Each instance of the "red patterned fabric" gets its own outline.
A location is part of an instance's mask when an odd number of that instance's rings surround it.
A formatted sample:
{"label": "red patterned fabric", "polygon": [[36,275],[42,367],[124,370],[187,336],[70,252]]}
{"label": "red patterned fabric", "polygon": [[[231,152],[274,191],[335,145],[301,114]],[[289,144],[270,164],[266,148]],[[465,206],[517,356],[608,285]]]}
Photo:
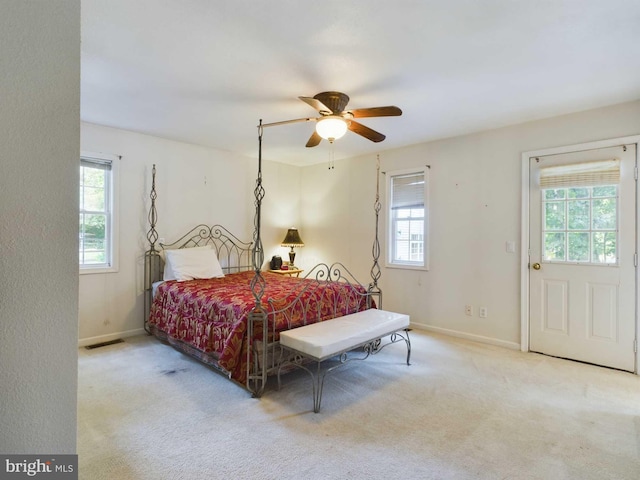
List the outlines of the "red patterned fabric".
{"label": "red patterned fabric", "polygon": [[[210,358],[216,359],[219,366],[229,372],[232,378],[244,384],[246,380],[247,346],[246,336],[248,316],[255,305],[255,299],[250,288],[250,283],[256,273],[250,271],[231,274],[221,278],[180,282],[168,281],[159,285],[151,309],[149,321],[152,331],[162,337],[190,346],[193,353],[201,352]],[[265,272],[264,276],[266,283],[263,298],[263,307],[271,311],[266,299],[277,299],[273,308],[280,309],[296,300],[287,312],[275,314],[276,332],[304,324],[316,322],[366,309],[366,291],[360,286],[355,287],[338,282],[321,282]]]}

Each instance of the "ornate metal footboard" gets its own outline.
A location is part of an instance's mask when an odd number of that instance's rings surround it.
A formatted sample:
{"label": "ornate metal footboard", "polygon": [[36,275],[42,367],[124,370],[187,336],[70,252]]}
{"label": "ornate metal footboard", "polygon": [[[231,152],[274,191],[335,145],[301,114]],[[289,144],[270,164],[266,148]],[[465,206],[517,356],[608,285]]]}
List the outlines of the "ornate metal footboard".
{"label": "ornate metal footboard", "polygon": [[354,313],[376,306],[376,299],[380,302],[380,292],[365,286],[358,282],[345,266],[337,262],[330,266],[324,263],[314,266],[305,277],[293,299],[268,299],[260,312],[250,315],[247,330],[247,363],[248,367],[246,388],[255,396],[260,396],[264,390],[268,376],[277,374],[280,364],[284,360],[283,351],[279,344],[279,332],[293,328]]}

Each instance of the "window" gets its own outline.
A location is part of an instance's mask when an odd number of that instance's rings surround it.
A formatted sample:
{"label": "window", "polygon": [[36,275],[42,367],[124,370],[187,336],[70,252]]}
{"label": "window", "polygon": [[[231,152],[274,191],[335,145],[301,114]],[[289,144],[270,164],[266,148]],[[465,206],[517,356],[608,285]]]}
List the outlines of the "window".
{"label": "window", "polygon": [[585,263],[596,264],[618,264],[617,251],[618,186],[579,187],[559,189],[543,189],[543,228],[544,260],[551,262]]}
{"label": "window", "polygon": [[544,168],[540,170],[540,180],[542,200],[542,227],[543,261],[558,263],[609,265],[618,264],[618,186],[620,173],[619,160],[609,160]]}
{"label": "window", "polygon": [[428,180],[428,168],[391,172],[387,173],[388,231],[387,266],[394,267],[428,269],[428,243],[427,238],[428,216],[427,194]]}
{"label": "window", "polygon": [[108,155],[83,153],[80,158],[79,209],[79,257],[80,273],[117,272],[117,213],[116,205],[117,161],[120,157]]}

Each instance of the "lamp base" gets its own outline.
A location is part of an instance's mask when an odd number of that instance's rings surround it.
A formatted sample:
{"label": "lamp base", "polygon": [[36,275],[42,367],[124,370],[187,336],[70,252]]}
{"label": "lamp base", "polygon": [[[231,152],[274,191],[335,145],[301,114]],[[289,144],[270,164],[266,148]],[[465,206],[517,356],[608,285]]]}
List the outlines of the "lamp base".
{"label": "lamp base", "polygon": [[291,251],[289,253],[289,266],[290,268],[294,267],[294,262],[296,254],[293,249],[293,247],[291,247]]}

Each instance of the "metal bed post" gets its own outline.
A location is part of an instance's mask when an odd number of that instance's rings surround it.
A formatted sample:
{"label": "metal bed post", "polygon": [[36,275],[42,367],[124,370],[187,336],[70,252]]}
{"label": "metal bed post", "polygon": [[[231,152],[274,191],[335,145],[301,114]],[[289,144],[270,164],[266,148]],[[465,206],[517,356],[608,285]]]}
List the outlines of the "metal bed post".
{"label": "metal bed post", "polygon": [[148,321],[153,299],[152,286],[154,282],[160,280],[161,264],[161,258],[159,252],[155,247],[158,238],[158,234],[156,230],[157,218],[157,211],[155,203],[157,196],[155,184],[156,170],[156,165],[153,163],[152,172],[152,184],[150,194],[151,204],[148,217],[150,228],[146,236],[151,248],[145,252],[144,263],[144,328],[147,333],[151,333],[148,326]]}
{"label": "metal bed post", "polygon": [[[250,313],[248,318],[247,355],[247,389],[256,397],[260,397],[264,390],[267,379],[267,345],[269,341],[268,334],[268,316],[265,309],[262,305],[262,299],[265,288],[265,281],[261,272],[264,261],[264,252],[260,234],[261,228],[261,205],[265,192],[262,182],[262,138],[263,132],[262,119],[260,119],[258,130],[258,172],[254,190],[255,202],[255,208],[252,261],[255,275],[250,284],[251,290],[255,299],[255,307]],[[255,340],[255,331],[257,324],[262,326],[262,349],[259,355]]]}
{"label": "metal bed post", "polygon": [[379,214],[381,207],[379,187],[380,171],[380,159],[378,153],[376,161],[376,193],[374,205],[375,217],[375,237],[372,249],[373,263],[370,273],[373,281],[370,283],[368,288],[369,296],[367,297],[368,307],[371,307],[371,296],[375,295],[379,298],[377,308],[382,309],[382,291],[378,285],[378,281],[381,276],[381,270],[379,264],[380,251],[379,232]]}

